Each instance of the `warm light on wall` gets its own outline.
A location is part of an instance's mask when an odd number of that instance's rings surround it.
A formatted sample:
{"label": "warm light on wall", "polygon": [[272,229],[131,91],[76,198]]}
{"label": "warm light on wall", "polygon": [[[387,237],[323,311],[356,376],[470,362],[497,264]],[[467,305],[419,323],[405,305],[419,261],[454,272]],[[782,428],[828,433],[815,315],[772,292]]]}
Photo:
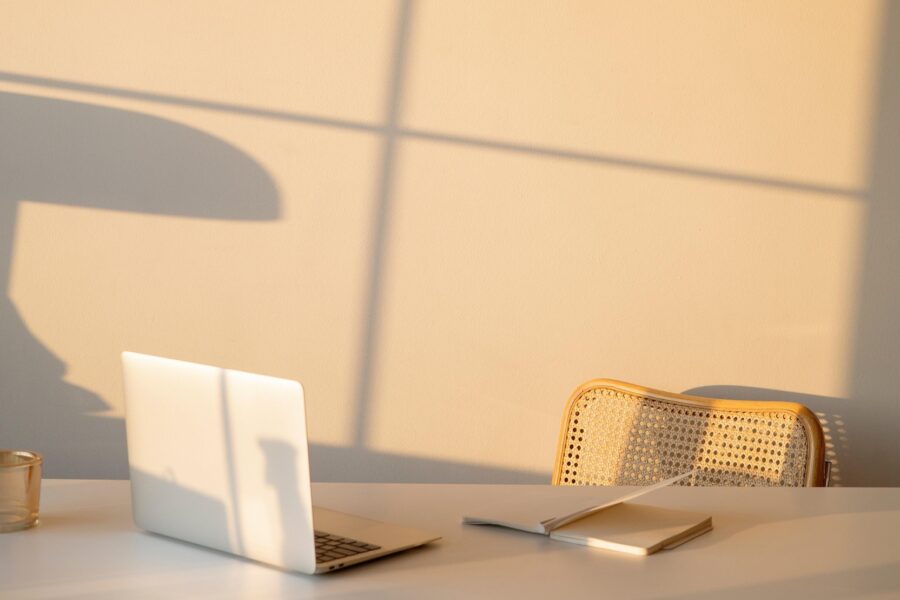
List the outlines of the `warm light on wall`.
{"label": "warm light on wall", "polygon": [[[10,6],[0,28],[0,99],[35,98],[25,108],[55,103],[52,123],[33,110],[14,125],[40,133],[20,142],[33,152],[50,149],[16,197],[0,197],[0,275],[9,292],[0,325],[27,353],[0,342],[1,367],[18,376],[0,380],[0,393],[25,398],[29,380],[65,382],[21,404],[17,426],[0,431],[48,444],[121,448],[116,427],[94,421],[122,414],[117,354],[126,348],[298,379],[307,388],[316,478],[527,481],[549,478],[560,412],[573,385],[595,376],[612,376],[673,390],[719,385],[797,392],[823,400],[817,411],[843,415],[848,437],[867,410],[896,416],[894,404],[871,391],[867,406],[846,402],[860,378],[859,351],[876,351],[871,336],[860,338],[859,317],[872,304],[863,294],[875,149],[873,122],[879,110],[883,13],[877,2],[818,4],[813,16],[804,2],[670,6],[488,2],[470,5],[417,1],[311,5],[194,2],[181,9],[205,17],[204,36],[162,6],[122,3]],[[50,131],[77,131],[79,110],[99,115],[92,134],[102,156],[128,155],[121,127],[141,129],[131,142],[157,149],[158,158],[203,167],[144,180],[130,192],[184,211],[132,209],[102,200],[106,183],[147,169],[79,156],[82,196],[62,202],[76,172],[66,171]],[[234,207],[278,206],[265,218],[217,214],[217,188],[227,197],[250,170],[269,184],[233,196]],[[82,454],[47,453],[47,474],[88,475]],[[841,461],[847,483],[876,477],[859,453]],[[124,475],[121,457],[92,476]],[[13,164],[15,148],[9,145],[0,166]],[[878,443],[899,448],[882,429]],[[38,178],[46,170],[71,176]]]}

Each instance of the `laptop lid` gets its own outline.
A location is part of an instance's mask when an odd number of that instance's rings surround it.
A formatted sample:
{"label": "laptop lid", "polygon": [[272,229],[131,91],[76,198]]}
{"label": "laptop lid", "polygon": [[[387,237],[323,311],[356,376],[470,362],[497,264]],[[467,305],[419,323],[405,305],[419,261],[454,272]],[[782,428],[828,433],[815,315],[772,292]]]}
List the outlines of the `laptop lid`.
{"label": "laptop lid", "polygon": [[134,520],[140,528],[293,570],[312,574],[316,567],[305,413],[302,388],[299,382],[129,352],[122,354],[125,390],[126,426]]}

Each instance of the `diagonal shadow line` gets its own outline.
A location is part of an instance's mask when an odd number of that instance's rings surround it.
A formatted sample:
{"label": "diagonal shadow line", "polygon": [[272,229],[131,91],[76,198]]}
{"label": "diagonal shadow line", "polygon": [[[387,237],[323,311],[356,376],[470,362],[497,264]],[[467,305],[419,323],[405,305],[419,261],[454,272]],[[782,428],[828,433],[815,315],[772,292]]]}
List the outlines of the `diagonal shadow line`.
{"label": "diagonal shadow line", "polygon": [[156,103],[181,106],[275,120],[290,121],[364,132],[381,132],[384,128],[373,124],[294,113],[206,100],[193,99],[187,97],[171,95],[77,82],[0,71],[0,81],[39,86],[114,97],[124,98]]}
{"label": "diagonal shadow line", "polygon": [[442,143],[455,144],[536,156],[600,164],[629,169],[645,170],[681,176],[703,178],[763,187],[784,189],[798,192],[860,198],[865,197],[866,190],[779,178],[750,175],[737,172],[698,168],[677,164],[631,159],[613,155],[573,151],[559,148],[500,141],[399,127],[396,122],[383,125],[283,111],[127,89],[0,71],[0,81],[45,87],[180,106],[268,119],[294,122],[360,132],[404,137]]}
{"label": "diagonal shadow line", "polygon": [[452,144],[456,144],[544,157],[599,164],[630,169],[636,169],[683,176],[720,180],[726,182],[773,188],[785,189],[790,191],[860,198],[865,196],[866,190],[827,185],[777,178],[770,178],[725,171],[689,167],[668,163],[658,163],[625,158],[604,154],[586,153],[555,148],[503,142],[411,129],[403,129],[401,134],[410,138]]}
{"label": "diagonal shadow line", "polygon": [[381,288],[388,235],[389,215],[394,184],[397,141],[400,134],[398,127],[410,33],[412,0],[402,0],[398,7],[398,18],[390,72],[381,163],[373,208],[375,212],[366,296],[362,341],[360,347],[356,402],[357,406],[354,442],[357,447],[365,447],[367,439],[372,377],[375,365],[375,347],[378,337],[380,306],[382,297]]}

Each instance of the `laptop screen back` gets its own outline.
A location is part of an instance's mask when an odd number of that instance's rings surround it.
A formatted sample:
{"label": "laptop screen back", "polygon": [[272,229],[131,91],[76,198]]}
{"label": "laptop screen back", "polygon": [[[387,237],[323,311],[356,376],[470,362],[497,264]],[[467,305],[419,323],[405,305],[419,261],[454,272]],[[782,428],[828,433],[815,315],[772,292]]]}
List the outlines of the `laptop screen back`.
{"label": "laptop screen back", "polygon": [[123,357],[126,407],[126,426],[135,523],[144,529],[298,571],[311,572],[316,568],[303,390],[299,382],[128,352]]}

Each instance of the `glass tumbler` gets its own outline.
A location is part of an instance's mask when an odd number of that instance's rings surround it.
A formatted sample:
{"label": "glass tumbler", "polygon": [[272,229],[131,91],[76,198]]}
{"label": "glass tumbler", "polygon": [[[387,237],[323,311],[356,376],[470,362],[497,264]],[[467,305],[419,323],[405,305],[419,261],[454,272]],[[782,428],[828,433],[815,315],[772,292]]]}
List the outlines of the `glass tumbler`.
{"label": "glass tumbler", "polygon": [[17,531],[37,525],[42,467],[42,456],[35,452],[11,450],[0,450],[0,533]]}

